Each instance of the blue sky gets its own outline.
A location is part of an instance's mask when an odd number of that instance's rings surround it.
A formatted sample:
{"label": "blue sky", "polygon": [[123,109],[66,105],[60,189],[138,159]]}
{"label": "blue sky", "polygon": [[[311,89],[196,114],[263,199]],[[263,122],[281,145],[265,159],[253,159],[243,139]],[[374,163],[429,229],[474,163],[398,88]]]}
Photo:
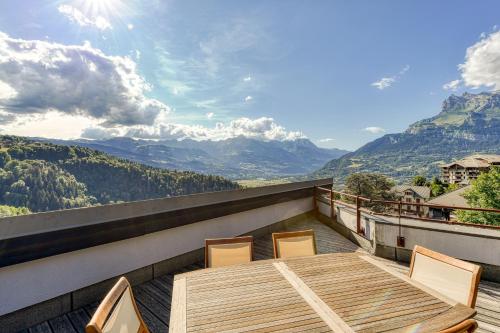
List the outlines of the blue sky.
{"label": "blue sky", "polygon": [[305,136],[320,146],[354,149],[384,134],[403,131],[410,123],[439,113],[441,103],[449,94],[500,89],[500,3],[495,1],[148,1],[92,0],[66,1],[37,1],[3,1],[0,6],[0,76],[0,131],[13,134],[67,138],[80,137],[96,138],[125,135],[146,138],[170,138],[221,139],[238,135],[244,135],[261,139],[292,139]]}

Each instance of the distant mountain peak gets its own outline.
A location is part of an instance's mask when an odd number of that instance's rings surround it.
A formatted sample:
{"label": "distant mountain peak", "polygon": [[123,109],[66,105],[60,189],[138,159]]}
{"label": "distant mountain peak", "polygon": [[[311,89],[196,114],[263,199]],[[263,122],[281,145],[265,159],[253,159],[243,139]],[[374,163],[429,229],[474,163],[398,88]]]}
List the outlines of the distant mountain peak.
{"label": "distant mountain peak", "polygon": [[471,93],[465,92],[461,95],[451,95],[443,101],[441,111],[437,116],[422,120],[410,125],[406,132],[412,134],[427,130],[433,130],[437,127],[455,127],[458,131],[460,126],[469,126],[473,122],[482,119],[487,122],[496,120],[500,120],[500,91],[490,91],[492,92]]}
{"label": "distant mountain peak", "polygon": [[476,153],[500,154],[500,91],[477,93],[465,93],[459,96],[451,94],[443,103],[441,112],[433,117],[419,121],[413,124],[403,133],[388,134],[366,144],[354,152],[329,162],[313,175],[320,177],[333,176],[335,182],[341,183],[348,174],[356,172],[381,172],[400,181],[408,181],[412,176],[419,175],[433,176],[439,173],[438,165],[464,156]]}
{"label": "distant mountain peak", "polygon": [[216,141],[211,140],[197,141],[190,139],[180,140],[137,140],[129,138],[120,137],[104,140],[78,140],[74,141],[54,140],[39,140],[44,141],[50,141],[60,144],[85,146],[123,158],[157,167],[170,169],[183,170],[222,175],[234,179],[267,178],[307,174],[322,166],[331,159],[344,155],[347,151],[336,149],[327,149],[318,147],[307,138],[300,138],[293,140],[264,140],[242,136]]}

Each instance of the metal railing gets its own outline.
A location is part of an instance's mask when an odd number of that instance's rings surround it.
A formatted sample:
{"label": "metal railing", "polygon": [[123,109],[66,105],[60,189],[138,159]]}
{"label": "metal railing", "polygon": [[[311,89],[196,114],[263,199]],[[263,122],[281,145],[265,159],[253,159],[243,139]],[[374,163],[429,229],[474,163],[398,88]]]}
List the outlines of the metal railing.
{"label": "metal railing", "polygon": [[[449,219],[441,219],[433,218],[428,215],[422,217],[424,211],[421,207],[425,207],[450,211],[460,210],[484,212],[500,214],[500,209],[465,207],[441,205],[437,204],[419,203],[390,200],[378,200],[351,194],[315,185],[314,192],[315,209],[317,210],[318,206],[316,202],[318,195],[324,199],[327,199],[330,207],[330,218],[335,221],[336,215],[335,205],[342,205],[356,210],[356,232],[361,235],[365,236],[365,231],[361,225],[361,212],[373,215],[385,216],[398,218],[400,229],[401,227],[401,218],[403,218],[432,222],[461,225],[500,230],[500,226],[494,225],[469,223],[461,222],[457,220]],[[387,208],[383,211],[377,211],[370,208],[363,207],[363,204],[377,204]],[[408,210],[404,210],[403,206],[413,206],[418,207],[413,212],[417,214],[408,214]],[[353,202],[348,202],[346,198]],[[323,194],[329,194],[326,196]]]}

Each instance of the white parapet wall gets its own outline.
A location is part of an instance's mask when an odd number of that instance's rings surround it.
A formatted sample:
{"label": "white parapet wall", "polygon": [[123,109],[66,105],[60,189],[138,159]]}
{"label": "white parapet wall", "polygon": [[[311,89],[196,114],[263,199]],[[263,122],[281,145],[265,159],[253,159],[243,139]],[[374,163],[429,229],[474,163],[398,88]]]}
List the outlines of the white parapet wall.
{"label": "white parapet wall", "polygon": [[[356,209],[344,205],[340,205],[336,204],[335,206],[336,222],[346,228],[354,232],[358,231],[357,230]],[[364,239],[371,240],[374,238],[375,228],[375,221],[370,216],[362,214],[360,223],[360,227],[365,231]],[[318,208],[320,213],[327,216],[331,217],[331,209],[330,205],[324,202],[318,202]]]}
{"label": "white parapet wall", "polygon": [[231,237],[247,233],[313,210],[313,197],[308,197],[250,210],[147,234],[140,236],[39,259],[0,268],[0,316],[25,307],[42,302],[73,291],[99,282],[203,247],[205,238]]}
{"label": "white parapet wall", "polygon": [[[401,236],[405,237],[405,249],[412,250],[415,245],[420,245],[451,256],[465,260],[496,266],[500,266],[500,230],[483,228],[479,227],[418,220],[405,218],[401,218]],[[397,218],[389,217],[377,218],[375,234],[377,244],[392,247],[397,247],[396,239],[399,234],[399,223]]]}
{"label": "white parapet wall", "polygon": [[[500,266],[500,229],[484,228],[468,225],[428,221],[406,218],[400,218],[368,214],[362,211],[361,218],[361,226],[367,231],[364,238],[375,241],[375,246],[412,251],[415,245],[420,245],[445,254],[461,259],[494,266]],[[356,209],[336,203],[336,224],[348,229],[356,233]],[[323,202],[317,202],[320,213],[329,217],[331,216],[330,206]],[[397,238],[400,234],[405,238],[405,247],[397,247]]]}

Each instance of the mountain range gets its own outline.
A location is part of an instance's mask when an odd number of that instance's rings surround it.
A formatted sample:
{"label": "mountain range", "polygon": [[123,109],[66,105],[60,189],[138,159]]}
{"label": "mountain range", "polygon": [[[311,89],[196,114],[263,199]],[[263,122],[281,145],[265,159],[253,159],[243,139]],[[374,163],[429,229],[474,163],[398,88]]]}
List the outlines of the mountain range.
{"label": "mountain range", "polygon": [[155,167],[177,170],[185,170],[208,174],[220,175],[230,179],[270,178],[308,174],[320,168],[329,160],[340,157],[349,152],[344,150],[320,148],[307,139],[301,139],[286,141],[280,141],[274,140],[264,141],[241,136],[219,141],[197,141],[189,139],[181,140],[140,140],[124,137],[120,137],[103,140],[89,140],[81,139],[75,140],[35,139],[41,141],[49,141],[56,144],[87,147],[107,153],[115,156]]}
{"label": "mountain range", "polygon": [[309,176],[314,177],[333,177],[335,183],[341,184],[350,173],[363,172],[379,172],[391,177],[400,183],[407,182],[415,175],[423,175],[429,177],[439,175],[439,165],[475,153],[487,153],[500,154],[500,91],[473,94],[467,92],[460,96],[452,95],[443,102],[441,112],[434,117],[422,120],[410,125],[404,133],[388,134],[366,144],[355,151],[329,162],[323,167]]}

